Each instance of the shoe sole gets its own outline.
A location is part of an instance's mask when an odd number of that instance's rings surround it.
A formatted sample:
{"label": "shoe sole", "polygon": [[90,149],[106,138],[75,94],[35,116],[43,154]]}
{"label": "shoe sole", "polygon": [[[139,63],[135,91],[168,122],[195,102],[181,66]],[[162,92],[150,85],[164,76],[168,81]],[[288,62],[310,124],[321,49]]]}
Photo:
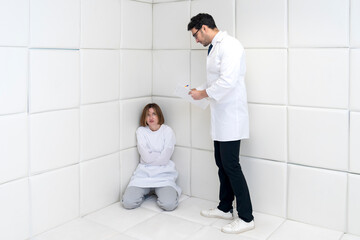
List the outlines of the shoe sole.
{"label": "shoe sole", "polygon": [[229,218],[218,216],[213,216],[209,215],[211,216],[207,215],[206,215],[201,212],[200,213],[203,217],[212,218],[217,218],[227,220],[232,220],[235,218],[233,217]]}
{"label": "shoe sole", "polygon": [[237,234],[245,232],[251,230],[255,228],[255,226],[251,227],[246,229],[244,229],[240,231],[228,231],[221,229],[222,232],[230,234]]}

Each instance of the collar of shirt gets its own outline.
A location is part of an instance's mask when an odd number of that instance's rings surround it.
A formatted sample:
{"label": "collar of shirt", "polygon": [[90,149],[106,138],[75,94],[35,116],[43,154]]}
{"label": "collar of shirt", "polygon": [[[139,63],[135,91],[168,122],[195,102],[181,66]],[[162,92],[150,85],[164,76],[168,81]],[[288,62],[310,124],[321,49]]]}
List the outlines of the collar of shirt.
{"label": "collar of shirt", "polygon": [[213,46],[217,43],[215,42],[220,42],[227,33],[228,32],[219,31],[214,37],[211,43]]}

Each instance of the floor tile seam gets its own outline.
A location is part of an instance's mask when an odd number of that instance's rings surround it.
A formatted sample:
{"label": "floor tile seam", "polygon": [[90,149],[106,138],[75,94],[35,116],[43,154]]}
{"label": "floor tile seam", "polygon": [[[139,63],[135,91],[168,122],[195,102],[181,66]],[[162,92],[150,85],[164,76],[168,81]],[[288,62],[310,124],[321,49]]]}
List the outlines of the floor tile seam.
{"label": "floor tile seam", "polygon": [[[208,224],[202,223],[204,222],[199,222],[195,220],[191,219],[188,218],[183,216],[175,215],[171,213],[169,213],[163,212],[163,215],[166,215],[175,217],[180,219],[183,220],[193,223],[202,225],[203,226],[212,226],[210,225],[216,222],[216,220],[214,220],[214,222]],[[199,214],[200,216],[200,213]]]}

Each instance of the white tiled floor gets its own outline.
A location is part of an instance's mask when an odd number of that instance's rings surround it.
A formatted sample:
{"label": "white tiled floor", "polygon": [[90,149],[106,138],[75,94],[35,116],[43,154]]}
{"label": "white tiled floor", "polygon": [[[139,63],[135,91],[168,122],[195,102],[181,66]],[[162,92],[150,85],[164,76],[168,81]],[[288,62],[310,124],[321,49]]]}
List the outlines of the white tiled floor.
{"label": "white tiled floor", "polygon": [[229,222],[228,220],[211,219],[202,217],[199,213],[201,209],[216,207],[217,203],[183,195],[180,200],[179,208],[171,212],[164,212],[157,206],[155,197],[150,197],[144,202],[140,208],[132,210],[127,210],[123,208],[119,202],[98,211],[32,238],[31,240],[169,240],[177,240],[183,239],[192,240],[289,240],[360,240],[359,236],[346,235],[341,232],[305,224],[273,216],[255,212],[254,214],[256,226],[256,229],[240,234],[225,234],[220,231],[221,227]]}

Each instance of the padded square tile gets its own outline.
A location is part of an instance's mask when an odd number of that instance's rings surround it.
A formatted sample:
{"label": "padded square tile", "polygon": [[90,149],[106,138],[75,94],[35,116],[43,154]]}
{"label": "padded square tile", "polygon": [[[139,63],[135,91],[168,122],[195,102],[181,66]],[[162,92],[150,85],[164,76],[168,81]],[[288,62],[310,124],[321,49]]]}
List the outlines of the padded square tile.
{"label": "padded square tile", "polygon": [[270,236],[269,240],[287,240],[291,239],[322,240],[339,240],[343,233],[325,228],[318,227],[298,222],[288,220],[283,224]]}
{"label": "padded square tile", "polygon": [[80,51],[81,57],[81,103],[86,104],[100,102],[104,102],[119,99],[120,64],[120,60],[119,51],[115,50],[86,50],[84,49]]}
{"label": "padded square tile", "polygon": [[190,198],[185,200],[179,204],[178,208],[173,211],[169,212],[164,212],[164,214],[168,214],[173,216],[182,218],[189,221],[198,223],[204,225],[210,225],[216,221],[218,220],[215,218],[211,218],[203,217],[200,213],[201,210],[216,208],[218,204],[217,202],[210,201],[191,197],[193,198]]}
{"label": "padded square tile", "polygon": [[349,65],[349,49],[331,49],[291,49],[289,52],[289,104],[294,105],[347,109],[348,108]]}
{"label": "padded square tile", "polygon": [[[0,22],[5,24],[0,24],[0,46],[28,46],[29,22],[29,4],[30,4],[28,0],[2,0],[0,4]],[[3,64],[0,65],[3,66]]]}
{"label": "padded square tile", "polygon": [[31,0],[30,9],[30,46],[33,48],[39,47],[48,48],[63,48],[78,49],[80,44],[80,0],[54,0],[50,1],[46,0]]}
{"label": "padded square tile", "polygon": [[288,207],[287,218],[309,224],[320,226],[338,231],[345,232],[347,195],[347,174],[343,172],[320,169],[293,165],[288,165]]}
{"label": "padded square tile", "polygon": [[359,227],[360,223],[360,208],[359,204],[360,200],[360,195],[359,191],[360,187],[360,175],[352,174],[348,174],[348,203],[347,209],[348,207],[347,214],[347,233],[355,234],[356,235],[360,235],[360,231]]}
{"label": "padded square tile", "polygon": [[[168,240],[170,235],[172,240],[188,239],[194,233],[201,229],[202,225],[192,222],[191,222],[166,214],[161,213],[127,230],[125,234],[138,239],[145,240]],[[164,225],[166,222],[166,228],[162,227],[158,227]],[[145,217],[141,217],[143,221]]]}
{"label": "padded square tile", "polygon": [[30,234],[30,208],[29,189],[28,178],[14,181],[0,185],[0,224],[1,228],[0,235],[0,239],[28,239]]}
{"label": "padded square tile", "polygon": [[287,169],[286,164],[277,162],[245,157],[241,157],[240,161],[249,189],[254,211],[265,213],[286,218],[287,178],[286,180]]}
{"label": "padded square tile", "polygon": [[[204,151],[192,149],[191,172],[191,196],[197,197],[208,200],[218,203],[219,199],[219,185],[220,187],[218,176],[218,169],[215,162],[214,155],[213,151]],[[214,207],[218,206],[216,204]]]}
{"label": "padded square tile", "polygon": [[360,173],[360,160],[359,162],[360,156],[360,152],[359,145],[358,145],[360,141],[360,113],[356,112],[351,112],[350,115],[350,157],[349,170],[352,172]]}
{"label": "padded square tile", "polygon": [[151,96],[152,90],[152,51],[148,50],[121,50],[120,55],[121,58],[120,63],[120,99],[127,99],[131,98],[140,97]]}
{"label": "padded square tile", "polygon": [[340,239],[343,240],[360,240],[360,236],[357,236],[348,234],[344,234],[342,238]]}
{"label": "padded square tile", "polygon": [[213,151],[214,147],[214,144],[211,135],[211,119],[210,106],[209,106],[204,110],[196,106],[192,105],[191,106],[191,139],[192,147],[202,149],[209,150]]}
{"label": "padded square tile", "polygon": [[105,48],[118,49],[120,46],[120,13],[120,0],[81,0],[81,48]]}
{"label": "padded square tile", "polygon": [[205,240],[203,239],[210,240],[254,240],[253,238],[241,237],[240,238],[238,234],[227,234],[220,231],[220,230],[213,227],[205,226],[199,231],[194,234],[188,238],[186,239],[191,240]]}
{"label": "padded square tile", "polygon": [[[27,111],[27,107],[28,69],[28,50],[25,48],[20,48],[0,47],[0,91],[0,115],[4,114],[24,112]],[[1,12],[0,17],[1,19]]]}
{"label": "padded square tile", "polygon": [[337,0],[328,1],[324,0],[313,1],[311,0],[290,0],[288,9],[289,21],[289,42],[290,46],[315,47],[347,47],[349,39],[349,1]]}
{"label": "padded square tile", "polygon": [[74,165],[74,166],[63,168],[59,170],[48,172],[30,177],[30,184],[31,210],[32,234],[36,235],[65,223],[78,217],[79,215],[79,197],[80,193],[79,186],[79,165]]}
{"label": "padded square tile", "polygon": [[360,47],[360,1],[358,0],[350,0],[350,7],[351,5],[350,12],[350,46],[353,47]]}
{"label": "padded square tile", "polygon": [[206,83],[207,79],[206,67],[207,55],[207,50],[193,50],[190,52],[191,62],[191,88],[196,88],[200,86],[205,83]]}
{"label": "padded square tile", "polygon": [[190,185],[191,185],[190,181],[191,163],[191,150],[188,148],[179,147],[175,147],[175,150],[172,156],[172,160],[174,161],[176,168],[178,172],[178,178],[176,182],[182,190],[182,194],[190,195],[191,193],[191,189]]}
{"label": "padded square tile", "polygon": [[[121,48],[132,49],[152,49],[153,25],[153,5],[151,4],[136,1],[122,0],[121,3]],[[134,15],[140,16],[142,17],[134,17]]]}
{"label": "padded square tile", "polygon": [[139,163],[139,155],[138,151],[136,147],[135,147],[120,151],[120,178],[121,190],[121,194],[120,198],[122,198],[122,196],[130,180],[132,175]]}
{"label": "padded square tile", "polygon": [[188,49],[190,45],[190,34],[186,31],[186,27],[190,19],[190,1],[182,1],[180,2],[173,2],[158,4],[153,4],[153,49]]}
{"label": "padded square tile", "polygon": [[275,160],[285,162],[287,159],[287,108],[284,106],[278,106],[254,104],[249,104],[250,134],[250,139],[244,139],[241,143],[241,149],[240,151],[241,155]]}
{"label": "padded square tile", "polygon": [[79,106],[80,82],[80,70],[79,51],[75,50],[30,50],[30,72],[29,76],[30,84],[30,112],[32,113],[36,112],[78,107]]}
{"label": "padded square tile", "polygon": [[[277,104],[281,104],[283,105],[287,103],[287,50],[283,49],[246,49],[246,69],[247,69],[245,78],[247,91],[248,102],[255,103]],[[257,32],[256,30],[251,32]]]}
{"label": "padded square tile", "polygon": [[348,147],[349,115],[347,110],[319,109],[290,107],[288,110],[288,145],[289,157],[288,161],[304,165],[342,170],[347,170],[348,166]]}
{"label": "padded square tile", "polygon": [[[191,15],[184,27],[187,27],[187,25],[190,21],[190,18],[200,13],[209,13],[214,19],[217,27],[222,31],[226,31],[231,36],[235,37],[235,1],[231,0],[224,0],[220,1],[216,0],[198,0],[196,1],[191,1]],[[191,48],[200,49],[204,48],[202,44],[196,42],[194,38],[190,34],[191,38]]]}
{"label": "padded square tile", "polygon": [[38,236],[33,240],[93,240],[106,240],[110,237],[118,234],[119,233],[109,228],[85,219],[76,219],[57,228],[53,229]]}
{"label": "padded square tile", "polygon": [[[190,79],[190,65],[189,61],[190,57],[190,51],[184,50],[176,50],[178,51],[170,50],[157,50],[153,52],[153,90],[152,94],[156,96],[163,96],[176,97],[174,94],[177,84],[185,85],[189,83]],[[176,61],[169,61],[169,59],[176,59]]]}
{"label": "padded square tile", "polygon": [[30,114],[30,149],[31,171],[32,174],[69,165],[78,163],[80,161],[79,157],[80,149],[80,142],[79,109],[73,109],[69,110],[57,111],[35,114]]}
{"label": "padded square tile", "polygon": [[237,37],[245,47],[253,47],[257,48],[262,47],[287,47],[287,0],[266,1],[236,0],[236,29]]}
{"label": "padded square tile", "polygon": [[119,105],[118,101],[114,101],[116,102],[111,102],[98,104],[94,104],[81,107],[81,142],[82,160],[85,160],[113,153],[119,150],[119,116]]}
{"label": "padded square tile", "polygon": [[0,173],[0,184],[5,182],[27,176],[28,172],[28,121],[27,114],[15,114],[17,115],[0,116]]}
{"label": "padded square tile", "polygon": [[81,194],[80,211],[81,215],[87,214],[94,211],[104,207],[108,206],[113,203],[119,201],[120,189],[120,170],[119,153],[109,155],[93,160],[88,161],[80,163],[80,173],[81,177],[80,180]]}
{"label": "padded square tile", "polygon": [[360,65],[360,49],[351,49],[350,52],[350,109],[356,111],[360,111],[360,95],[358,94],[360,91],[360,70],[358,66]]}
{"label": "padded square tile", "polygon": [[157,213],[153,211],[148,210],[144,208],[139,208],[131,210],[124,209],[119,202],[108,207],[96,212],[89,215],[85,216],[85,219],[93,221],[101,225],[109,227],[119,232],[123,232],[128,229],[156,215]]}

